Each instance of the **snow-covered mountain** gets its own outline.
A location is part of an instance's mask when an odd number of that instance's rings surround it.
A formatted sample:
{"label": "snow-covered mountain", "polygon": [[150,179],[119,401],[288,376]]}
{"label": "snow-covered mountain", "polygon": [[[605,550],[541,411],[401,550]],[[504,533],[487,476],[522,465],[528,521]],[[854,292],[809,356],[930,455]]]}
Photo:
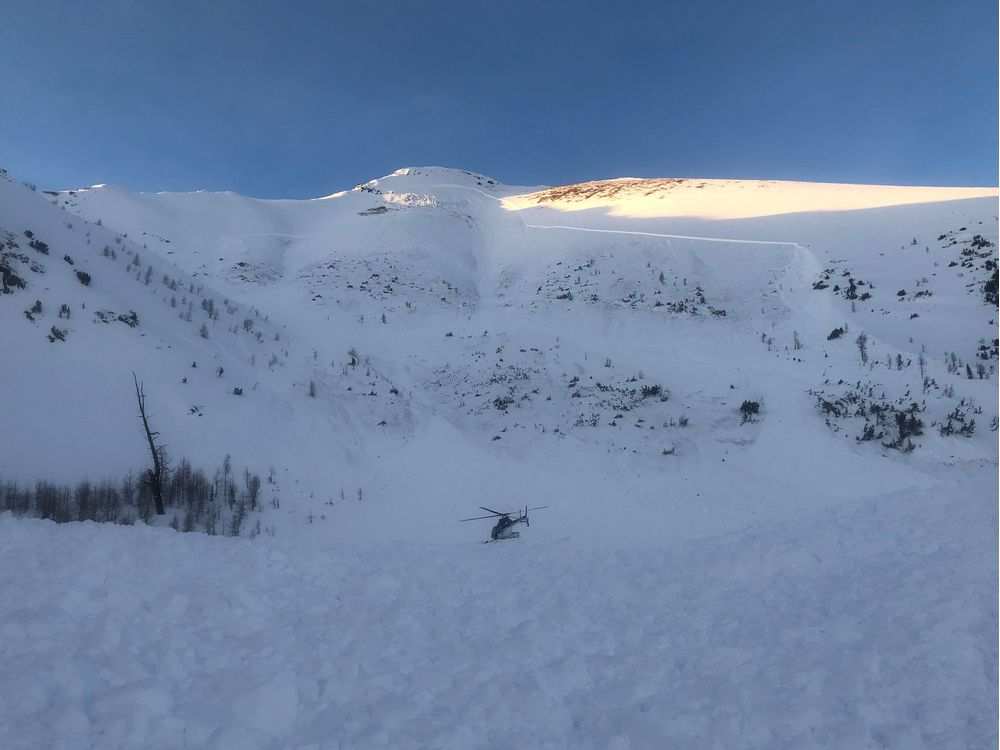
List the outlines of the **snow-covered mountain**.
{"label": "snow-covered mountain", "polygon": [[[726,746],[962,746],[995,740],[995,727],[972,719],[995,700],[995,558],[997,447],[997,191],[730,180],[615,180],[556,188],[511,186],[465,170],[412,167],[315,200],[261,200],[230,193],[134,193],[112,186],[37,192],[8,179],[0,181],[0,342],[4,432],[0,479],[20,481],[117,478],[146,464],[130,373],[143,378],[156,428],[171,453],[210,469],[224,459],[268,477],[276,502],[261,512],[271,537],[230,553],[212,545],[234,541],[183,538],[183,553],[210,558],[225,579],[231,565],[264,566],[230,612],[210,615],[222,632],[244,617],[264,631],[296,626],[263,607],[298,575],[317,603],[302,644],[270,650],[248,690],[213,672],[204,695],[235,693],[246,710],[222,719],[177,702],[185,680],[162,683],[150,667],[151,693],[113,746],[168,746],[180,720],[199,746],[349,746],[703,746],[713,737]],[[489,526],[456,522],[482,506],[507,508],[544,504],[518,544],[480,546]],[[91,537],[107,551],[87,559],[105,571],[138,534],[169,568],[169,530],[101,529]],[[84,542],[84,533],[4,520],[0,528],[16,550]],[[82,704],[50,738],[93,737],[129,711]],[[208,591],[158,578],[151,584],[175,601],[178,627],[201,611]],[[27,724],[56,694],[44,688],[8,717],[25,747],[44,741]],[[511,659],[473,676],[475,652],[444,647],[461,629],[478,649],[511,648]],[[317,667],[310,658],[329,617],[350,631]],[[412,644],[380,657],[364,629]],[[846,705],[883,700],[885,726]],[[498,705],[499,719],[527,726],[528,738],[485,722]],[[346,668],[361,688],[325,694]],[[359,614],[354,620],[330,602],[343,594]],[[149,647],[154,630],[128,636],[136,649]],[[177,649],[198,648],[171,630]],[[763,679],[770,697],[751,697]],[[398,671],[406,689],[384,682]]]}
{"label": "snow-covered mountain", "polygon": [[[400,519],[396,533],[426,522],[428,535],[458,540],[469,531],[450,522],[472,506],[559,495],[568,472],[583,478],[555,533],[605,536],[608,499],[631,506],[625,536],[692,532],[692,522],[677,522],[693,485],[714,511],[693,525],[716,531],[744,523],[747,508],[730,490],[750,472],[771,483],[775,451],[788,463],[785,498],[795,507],[828,505],[839,496],[857,496],[874,466],[891,489],[918,481],[912,466],[993,457],[996,308],[984,301],[983,288],[995,271],[996,201],[981,190],[890,188],[728,181],[632,181],[612,198],[591,184],[547,191],[504,186],[491,177],[445,168],[409,168],[318,200],[267,202],[230,193],[136,194],[107,186],[45,194],[6,181],[0,221],[17,251],[48,272],[21,271],[28,288],[3,297],[7,349],[24,347],[31,365],[6,372],[5,391],[20,394],[8,412],[14,424],[27,425],[2,472],[23,479],[115,475],[144,464],[129,387],[133,369],[145,379],[164,439],[173,451],[215,463],[227,452],[238,462],[288,478],[288,515],[309,512],[290,498],[297,492],[317,503],[362,489],[372,501],[334,524],[348,536],[367,514],[372,535],[384,536],[387,516]],[[815,393],[842,398],[860,381],[891,401],[919,402],[927,427],[912,455],[852,442],[865,420],[851,417],[840,434],[827,427]],[[940,436],[934,425],[971,402],[979,429],[968,439]],[[842,461],[845,486],[814,491],[812,479]],[[94,322],[104,310],[138,312],[138,327]],[[65,422],[32,418],[47,398],[72,411]],[[743,425],[738,410],[744,399],[761,403],[761,419]],[[785,499],[755,505],[753,515],[785,512]],[[26,229],[52,248],[47,256],[30,249]],[[66,342],[48,343],[51,326],[68,329]],[[862,365],[855,339],[868,337],[868,364]],[[44,310],[29,321],[23,313],[37,298]],[[643,207],[647,198],[664,201],[658,216]],[[84,287],[73,274],[85,268],[94,280]],[[59,305],[68,304],[75,317],[59,320]],[[815,210],[826,204],[858,210]]]}

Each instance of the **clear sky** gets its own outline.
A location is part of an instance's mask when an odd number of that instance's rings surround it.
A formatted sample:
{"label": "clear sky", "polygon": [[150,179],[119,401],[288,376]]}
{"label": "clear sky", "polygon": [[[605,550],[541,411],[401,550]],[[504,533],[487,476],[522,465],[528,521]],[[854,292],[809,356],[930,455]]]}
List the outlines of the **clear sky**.
{"label": "clear sky", "polygon": [[998,84],[997,0],[790,0],[786,2],[639,2],[426,0],[400,1],[116,0],[0,0],[0,164],[17,177],[49,188],[112,182],[141,190],[229,189],[264,197],[311,197],[334,192],[406,165],[447,165],[484,172],[512,184],[555,184],[618,176],[699,176],[948,185],[997,185]]}

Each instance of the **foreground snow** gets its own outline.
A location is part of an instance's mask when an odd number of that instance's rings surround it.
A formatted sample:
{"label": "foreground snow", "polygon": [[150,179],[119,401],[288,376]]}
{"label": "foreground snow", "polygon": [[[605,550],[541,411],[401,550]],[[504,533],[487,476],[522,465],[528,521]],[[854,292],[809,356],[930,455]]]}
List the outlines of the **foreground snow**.
{"label": "foreground snow", "polygon": [[459,748],[562,747],[959,748],[996,746],[997,685],[995,568],[996,486],[956,467],[944,493],[898,493],[808,514],[790,522],[662,548],[580,547],[568,540],[542,544],[529,537],[503,545],[325,544],[321,535],[282,546],[280,539],[246,542],[148,529],[0,519],[0,747],[7,748]]}

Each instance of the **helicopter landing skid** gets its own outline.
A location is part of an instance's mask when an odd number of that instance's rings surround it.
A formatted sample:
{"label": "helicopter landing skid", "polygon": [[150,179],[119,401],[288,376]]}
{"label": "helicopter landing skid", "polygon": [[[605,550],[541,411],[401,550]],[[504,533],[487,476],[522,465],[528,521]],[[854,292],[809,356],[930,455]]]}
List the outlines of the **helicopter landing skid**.
{"label": "helicopter landing skid", "polygon": [[510,532],[506,535],[493,539],[483,540],[484,544],[506,541],[517,539],[520,537],[520,532]]}

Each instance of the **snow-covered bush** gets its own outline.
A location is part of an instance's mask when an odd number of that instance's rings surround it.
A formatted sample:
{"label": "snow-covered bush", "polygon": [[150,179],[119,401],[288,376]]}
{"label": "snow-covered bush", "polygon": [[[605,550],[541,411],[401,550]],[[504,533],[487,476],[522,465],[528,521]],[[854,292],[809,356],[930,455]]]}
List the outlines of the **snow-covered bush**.
{"label": "snow-covered bush", "polygon": [[10,254],[0,253],[0,293],[7,294],[13,293],[17,289],[25,289],[26,283],[22,277],[14,270]]}
{"label": "snow-covered bush", "polygon": [[942,436],[948,436],[957,435],[965,437],[971,437],[975,431],[975,419],[969,414],[970,406],[963,398],[960,403],[946,416],[944,423],[939,425],[939,431]]}
{"label": "snow-covered bush", "polygon": [[820,390],[809,391],[816,399],[817,407],[824,416],[827,426],[837,433],[841,431],[843,422],[852,423],[863,420],[861,430],[854,435],[857,442],[880,441],[883,447],[910,453],[917,445],[911,439],[923,435],[924,423],[920,415],[926,411],[926,403],[912,401],[908,390],[902,397],[890,399],[878,384],[859,382],[839,394],[829,394]]}
{"label": "snow-covered bush", "polygon": [[741,415],[741,424],[745,424],[749,422],[755,422],[760,413],[760,404],[758,401],[750,400],[744,400],[741,405],[739,410]]}

